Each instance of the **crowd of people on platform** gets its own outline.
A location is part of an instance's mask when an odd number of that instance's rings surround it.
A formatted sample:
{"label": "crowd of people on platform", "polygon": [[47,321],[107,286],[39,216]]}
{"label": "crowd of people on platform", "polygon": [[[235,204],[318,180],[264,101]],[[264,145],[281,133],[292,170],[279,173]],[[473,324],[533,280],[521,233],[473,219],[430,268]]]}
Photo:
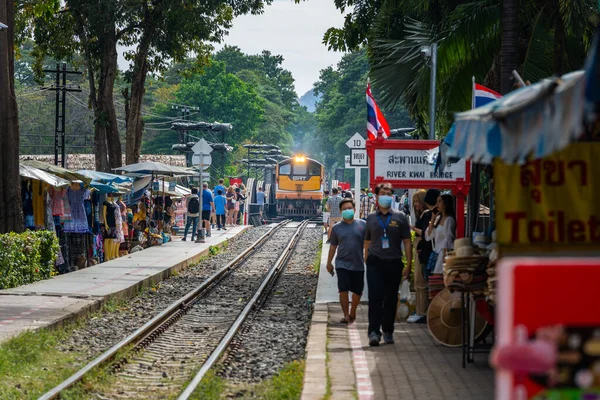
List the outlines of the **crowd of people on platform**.
{"label": "crowd of people on platform", "polygon": [[[191,189],[192,194],[186,199],[186,221],[182,241],[186,241],[190,228],[192,229],[191,236],[191,240],[194,241],[198,230],[198,224],[201,223],[206,233],[207,238],[211,236],[212,229],[223,230],[243,223],[242,217],[246,199],[246,189],[244,184],[235,184],[225,187],[223,179],[220,179],[211,191],[207,183],[203,183],[201,192],[196,188]],[[264,194],[260,187],[257,195],[257,200],[259,204],[264,204]],[[259,193],[263,194],[262,198]]]}
{"label": "crowd of people on platform", "polygon": [[[412,195],[412,214],[410,209],[408,190],[400,196],[395,196],[393,187],[387,183],[377,184],[374,192],[369,189],[360,189],[360,197],[356,199],[352,191],[344,191],[337,187],[325,193],[323,219],[327,241],[330,245],[326,270],[332,275],[337,274],[339,297],[344,316],[340,323],[352,323],[356,318],[356,310],[364,289],[365,266],[369,292],[368,331],[370,346],[379,346],[382,337],[386,344],[394,343],[393,334],[398,302],[398,293],[402,280],[409,280],[414,265],[414,286],[416,294],[416,313],[408,318],[408,322],[425,323],[429,299],[429,282],[440,277],[443,271],[443,259],[453,247],[456,225],[453,195],[443,194],[437,189],[419,190]],[[349,293],[353,296],[350,302]]]}

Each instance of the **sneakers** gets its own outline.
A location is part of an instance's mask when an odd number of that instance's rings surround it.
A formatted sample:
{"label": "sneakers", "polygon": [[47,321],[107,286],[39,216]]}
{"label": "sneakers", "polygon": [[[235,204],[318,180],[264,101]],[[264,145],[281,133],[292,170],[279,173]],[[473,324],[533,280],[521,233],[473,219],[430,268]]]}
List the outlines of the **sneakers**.
{"label": "sneakers", "polygon": [[417,313],[414,313],[408,317],[406,321],[406,322],[410,323],[414,323],[422,316],[415,314]]}
{"label": "sneakers", "polygon": [[223,228],[218,227],[220,228],[217,228],[218,232],[219,231]]}
{"label": "sneakers", "polygon": [[186,238],[185,237],[180,240],[182,241],[186,241]]}
{"label": "sneakers", "polygon": [[394,342],[393,333],[388,333],[384,332],[383,334],[384,342],[387,344],[394,344]]}
{"label": "sneakers", "polygon": [[223,227],[223,230],[227,230],[227,228],[225,227]]}
{"label": "sneakers", "polygon": [[425,316],[420,316],[419,319],[417,319],[415,323],[422,324],[428,323],[427,322],[427,317]]}
{"label": "sneakers", "polygon": [[382,336],[375,332],[373,332],[369,334],[369,345],[372,346],[379,346],[381,338],[381,337]]}

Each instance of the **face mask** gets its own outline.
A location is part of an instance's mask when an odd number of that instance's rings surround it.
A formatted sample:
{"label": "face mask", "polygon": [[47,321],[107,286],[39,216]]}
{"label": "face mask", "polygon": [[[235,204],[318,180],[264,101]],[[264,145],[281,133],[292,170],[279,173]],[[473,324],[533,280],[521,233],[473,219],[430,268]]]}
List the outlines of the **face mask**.
{"label": "face mask", "polygon": [[373,194],[372,193],[368,193],[368,197],[373,197]]}
{"label": "face mask", "polygon": [[354,217],[354,210],[350,209],[346,209],[341,212],[343,219],[348,220],[352,220]]}
{"label": "face mask", "polygon": [[390,208],[393,200],[392,196],[385,196],[383,195],[378,197],[378,201],[379,205],[383,208]]}

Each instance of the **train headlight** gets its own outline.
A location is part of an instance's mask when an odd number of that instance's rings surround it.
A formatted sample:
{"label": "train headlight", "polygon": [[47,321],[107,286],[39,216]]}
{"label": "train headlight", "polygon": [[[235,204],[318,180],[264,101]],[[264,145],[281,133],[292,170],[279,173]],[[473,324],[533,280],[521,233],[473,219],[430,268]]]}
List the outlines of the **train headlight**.
{"label": "train headlight", "polygon": [[294,162],[300,163],[304,163],[306,161],[306,157],[301,155],[297,155],[299,156],[295,156],[294,160],[296,161]]}

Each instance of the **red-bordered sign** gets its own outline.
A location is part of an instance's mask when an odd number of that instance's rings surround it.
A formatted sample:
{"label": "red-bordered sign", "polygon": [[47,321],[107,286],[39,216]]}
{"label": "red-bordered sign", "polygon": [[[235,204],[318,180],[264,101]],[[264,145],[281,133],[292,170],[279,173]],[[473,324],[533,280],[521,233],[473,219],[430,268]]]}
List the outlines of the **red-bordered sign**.
{"label": "red-bordered sign", "polygon": [[385,140],[381,137],[376,140],[367,140],[366,145],[369,161],[370,184],[373,190],[378,183],[388,182],[396,188],[411,189],[423,188],[427,189],[431,188],[451,190],[456,197],[456,207],[457,237],[463,237],[465,232],[464,213],[465,198],[468,194],[470,186],[470,164],[469,160],[461,159],[459,162],[447,165],[443,173],[436,173],[432,163],[435,159],[439,145],[439,141],[425,140]]}

